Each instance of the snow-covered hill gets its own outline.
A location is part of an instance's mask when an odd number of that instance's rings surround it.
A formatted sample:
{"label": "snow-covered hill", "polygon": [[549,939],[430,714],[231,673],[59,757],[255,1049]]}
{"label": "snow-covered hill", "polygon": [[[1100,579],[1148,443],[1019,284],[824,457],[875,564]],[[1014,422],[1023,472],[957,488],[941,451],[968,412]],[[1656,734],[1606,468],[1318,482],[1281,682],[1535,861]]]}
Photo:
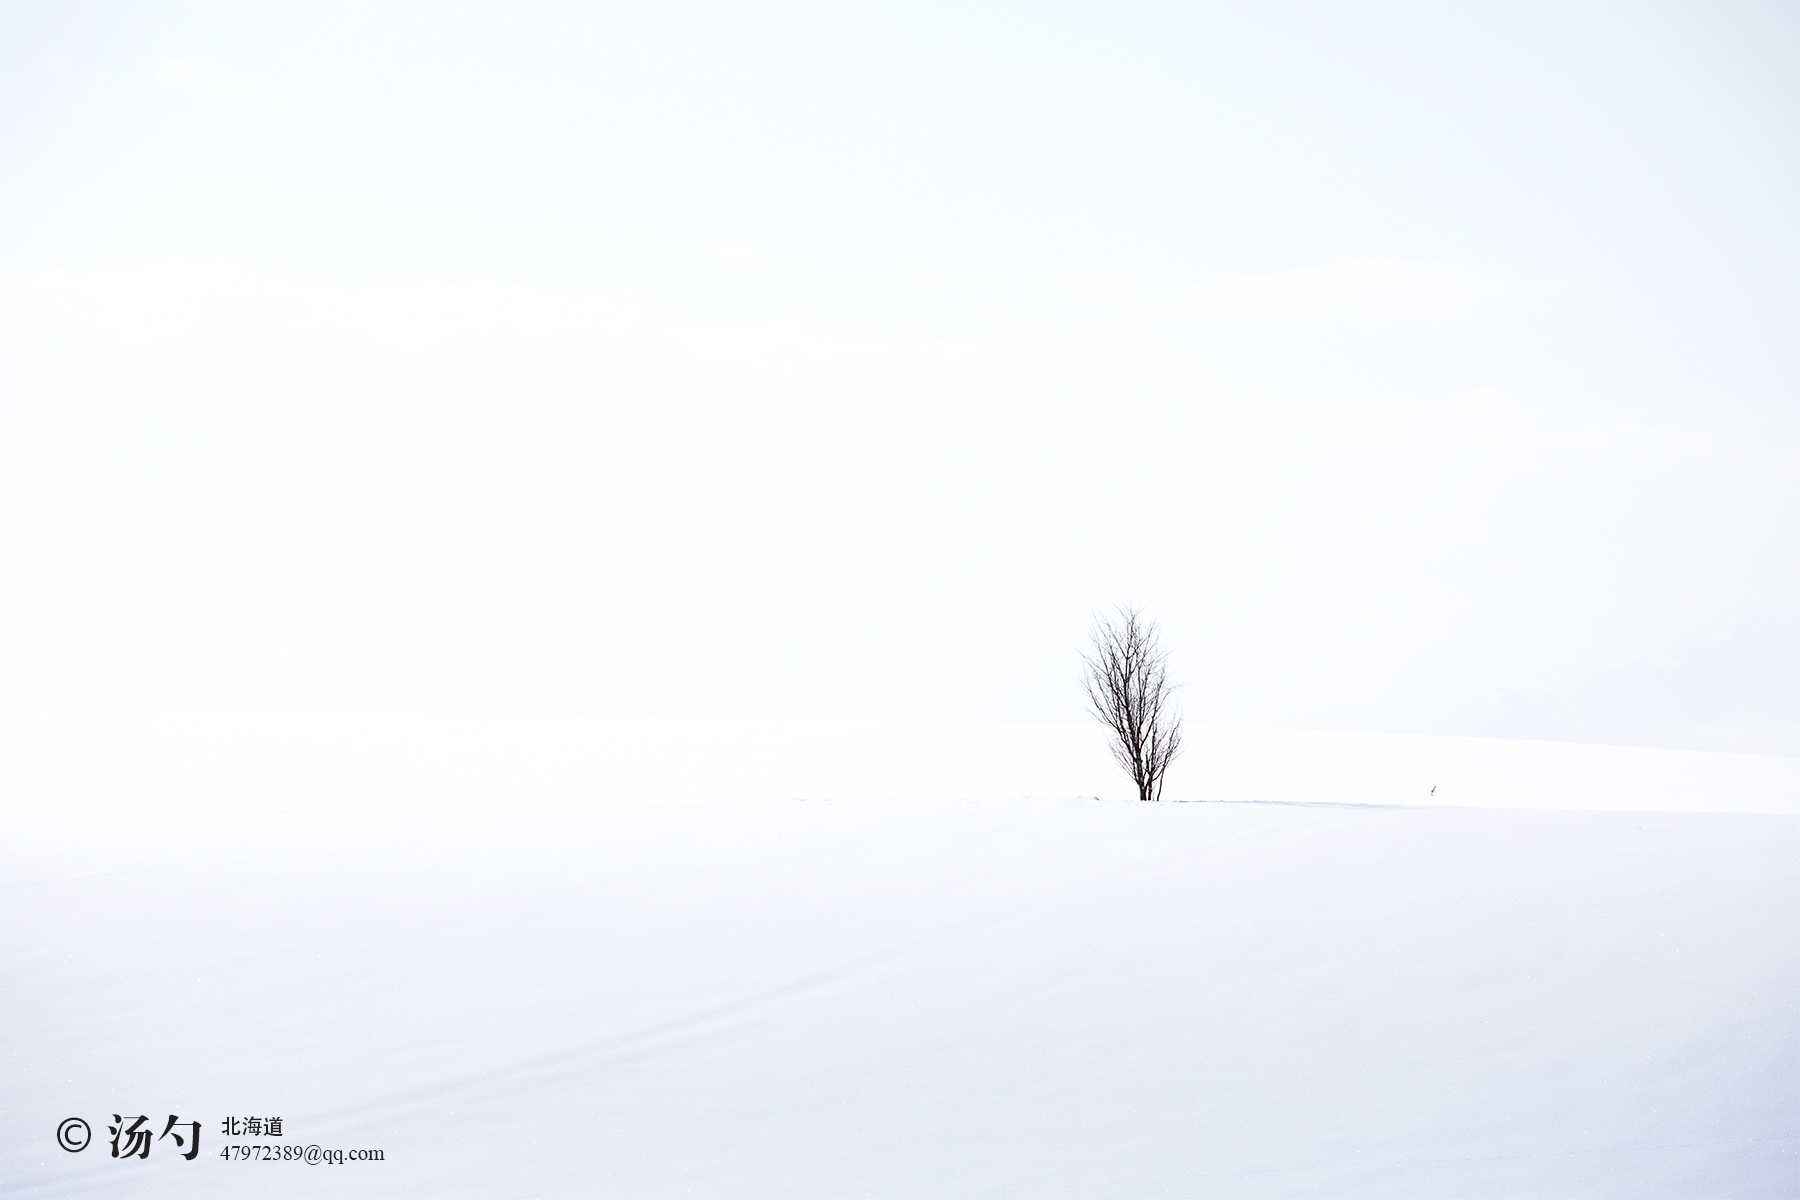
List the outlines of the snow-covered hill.
{"label": "snow-covered hill", "polygon": [[[14,709],[0,717],[1,863],[0,1175],[10,1196],[1783,1196],[1800,1190],[1800,941],[1795,916],[1800,762],[1790,759],[1444,738],[1205,730],[1169,792],[1196,803],[1130,803],[1089,727],[758,723],[624,727],[565,720],[265,716]],[[109,1157],[113,1115],[203,1122],[196,1160],[161,1138],[145,1160]],[[383,1151],[377,1163],[223,1162],[226,1145]],[[283,1137],[225,1136],[224,1121],[281,1116]],[[82,1153],[57,1148],[58,1123],[76,1116],[93,1130]]]}

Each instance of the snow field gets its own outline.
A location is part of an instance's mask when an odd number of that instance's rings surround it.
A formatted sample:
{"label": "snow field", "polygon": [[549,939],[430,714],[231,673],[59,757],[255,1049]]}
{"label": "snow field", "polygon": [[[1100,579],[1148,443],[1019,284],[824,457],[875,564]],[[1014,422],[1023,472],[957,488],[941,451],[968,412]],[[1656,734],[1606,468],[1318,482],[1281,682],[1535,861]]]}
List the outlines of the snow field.
{"label": "snow field", "polygon": [[[1214,787],[1323,785],[1308,802],[1141,805],[1111,798],[948,800],[926,788],[956,776],[984,730],[864,729],[838,765],[794,756],[838,728],[755,737],[738,797],[581,796],[593,779],[634,778],[635,762],[585,759],[560,725],[522,722],[484,743],[454,722],[358,726],[332,719],[240,723],[135,716],[30,712],[8,717],[0,945],[5,983],[0,1173],[9,1194],[48,1196],[1777,1196],[1800,1187],[1800,975],[1791,761],[1433,740],[1404,756],[1348,734],[1208,734],[1263,770],[1214,774]],[[1432,755],[1443,793],[1491,786],[1503,762],[1538,803],[1581,789],[1599,810],[1345,804]],[[1069,729],[987,728],[987,782],[1039,772],[1123,791]],[[291,1141],[385,1150],[385,1161],[336,1167],[220,1162],[221,1117],[283,1115]],[[201,1159],[109,1160],[104,1122],[123,1110],[206,1119]],[[898,779],[908,799],[824,799],[831,772],[856,768],[867,789]],[[81,1155],[56,1149],[55,1124],[71,1114],[91,1121],[97,1142]],[[1630,811],[1631,795],[1667,804],[1684,779],[1698,811]],[[1326,776],[1361,754],[1367,768],[1333,791]],[[640,732],[579,746],[652,745]]]}

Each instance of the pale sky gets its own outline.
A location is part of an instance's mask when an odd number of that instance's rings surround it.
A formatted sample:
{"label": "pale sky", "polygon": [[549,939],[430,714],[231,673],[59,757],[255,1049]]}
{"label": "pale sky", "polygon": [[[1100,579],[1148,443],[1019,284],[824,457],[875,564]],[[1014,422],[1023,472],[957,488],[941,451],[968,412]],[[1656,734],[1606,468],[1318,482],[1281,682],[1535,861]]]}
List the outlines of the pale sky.
{"label": "pale sky", "polygon": [[[1162,620],[1190,718],[1217,724],[1409,731],[1503,689],[1545,695],[1717,643],[1788,645],[1799,607],[1800,9],[1792,5],[1051,6],[35,5],[0,6],[0,290],[5,302],[0,456],[0,701],[1020,720],[1079,720],[1076,654],[1090,610],[1133,600]],[[1751,704],[1722,676],[1711,709],[1794,722],[1793,688]]]}

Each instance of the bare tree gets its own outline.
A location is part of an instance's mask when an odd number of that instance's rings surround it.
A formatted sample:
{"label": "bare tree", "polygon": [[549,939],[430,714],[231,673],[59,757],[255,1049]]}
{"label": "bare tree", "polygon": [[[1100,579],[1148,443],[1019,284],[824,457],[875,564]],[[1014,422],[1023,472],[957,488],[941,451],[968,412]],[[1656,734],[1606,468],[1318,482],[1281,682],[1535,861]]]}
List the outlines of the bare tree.
{"label": "bare tree", "polygon": [[1111,730],[1111,748],[1118,765],[1132,777],[1142,801],[1160,800],[1164,773],[1181,749],[1181,718],[1171,702],[1175,686],[1166,681],[1167,652],[1161,649],[1157,627],[1136,608],[1120,606],[1116,618],[1096,616],[1091,634],[1094,653],[1085,656],[1084,689],[1095,716]]}

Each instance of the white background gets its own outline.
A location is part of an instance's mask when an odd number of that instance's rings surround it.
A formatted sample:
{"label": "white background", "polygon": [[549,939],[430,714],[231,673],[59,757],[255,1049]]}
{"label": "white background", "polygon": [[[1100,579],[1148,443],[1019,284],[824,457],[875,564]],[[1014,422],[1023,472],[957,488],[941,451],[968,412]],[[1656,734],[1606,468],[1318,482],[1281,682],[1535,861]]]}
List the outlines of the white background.
{"label": "white background", "polygon": [[772,717],[1078,720],[1074,654],[1091,610],[1134,600],[1163,620],[1191,716],[1204,724],[1478,733],[1789,753],[1796,750],[1795,390],[1796,22],[1791,7],[536,7],[8,6],[2,14],[4,382],[0,416],[0,690],[4,700]]}

